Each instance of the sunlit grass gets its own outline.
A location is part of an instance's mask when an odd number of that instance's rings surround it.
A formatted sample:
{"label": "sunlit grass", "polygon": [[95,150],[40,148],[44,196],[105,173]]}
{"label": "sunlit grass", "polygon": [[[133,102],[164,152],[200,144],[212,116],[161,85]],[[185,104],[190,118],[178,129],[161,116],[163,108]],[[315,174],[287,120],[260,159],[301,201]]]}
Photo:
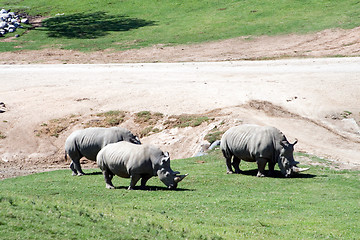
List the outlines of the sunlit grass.
{"label": "sunlit grass", "polygon": [[360,25],[360,2],[355,0],[328,1],[322,0],[294,1],[287,0],[283,1],[258,0],[250,1],[197,1],[161,0],[157,1],[147,0],[139,1],[135,0],[123,1],[87,1],[83,0],[75,1],[45,1],[41,0],[5,1],[0,0],[0,6],[15,11],[25,12],[33,16],[40,15],[52,18],[45,20],[43,26],[29,32],[20,37],[9,42],[0,42],[0,51],[10,51],[22,49],[37,49],[48,48],[75,49],[83,51],[92,51],[108,49],[120,50],[150,46],[157,44],[171,45],[204,42],[241,36],[276,35],[280,34],[313,32],[329,28],[353,28]]}
{"label": "sunlit grass", "polygon": [[197,158],[172,160],[172,169],[190,174],[181,182],[177,191],[167,190],[160,180],[155,177],[148,182],[149,190],[128,191],[129,179],[114,178],[113,183],[118,189],[112,190],[106,189],[103,177],[98,169],[88,170],[91,175],[80,177],[72,177],[70,170],[53,171],[0,181],[0,230],[3,239],[146,239],[271,239],[355,239],[360,235],[359,208],[359,171],[336,171],[322,166],[314,167],[295,178],[283,178],[278,170],[275,178],[256,178],[256,163],[240,163],[243,173],[238,175],[227,175],[224,161],[219,150],[210,155]]}

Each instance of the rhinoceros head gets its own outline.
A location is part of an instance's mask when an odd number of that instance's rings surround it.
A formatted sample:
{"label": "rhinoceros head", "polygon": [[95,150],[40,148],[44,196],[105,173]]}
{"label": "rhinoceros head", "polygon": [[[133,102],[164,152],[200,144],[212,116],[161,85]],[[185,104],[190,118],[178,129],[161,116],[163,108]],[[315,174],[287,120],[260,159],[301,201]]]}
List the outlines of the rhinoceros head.
{"label": "rhinoceros head", "polygon": [[187,175],[177,175],[181,173],[180,172],[174,171],[170,168],[170,159],[169,154],[168,152],[164,152],[162,158],[160,162],[160,168],[157,172],[157,174],[160,180],[170,189],[175,189],[177,188],[177,184],[184,179]]}
{"label": "rhinoceros head", "polygon": [[296,161],[295,162],[293,155],[294,150],[294,146],[297,142],[297,140],[292,144],[287,141],[282,141],[281,144],[282,148],[281,148],[278,161],[278,165],[280,169],[282,174],[286,177],[290,177],[300,172],[308,170],[310,168],[300,168],[296,165],[300,163]]}
{"label": "rhinoceros head", "polygon": [[129,131],[125,137],[124,136],[124,140],[135,144],[141,144],[141,143],[138,137],[134,135]]}

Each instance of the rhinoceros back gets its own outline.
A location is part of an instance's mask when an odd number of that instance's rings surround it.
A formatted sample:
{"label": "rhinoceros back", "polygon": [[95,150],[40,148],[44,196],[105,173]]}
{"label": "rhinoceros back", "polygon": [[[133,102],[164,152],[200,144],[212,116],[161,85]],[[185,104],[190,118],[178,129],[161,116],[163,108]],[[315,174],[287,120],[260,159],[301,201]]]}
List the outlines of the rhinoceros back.
{"label": "rhinoceros back", "polygon": [[103,147],[110,143],[118,142],[123,140],[123,136],[129,132],[128,130],[122,128],[115,127],[111,128],[89,128],[81,130],[77,130],[70,135],[66,141],[65,145],[65,149],[68,153],[72,151],[78,151],[80,155],[85,157],[90,160],[95,160],[98,153]]}
{"label": "rhinoceros back", "polygon": [[245,124],[240,126],[230,128],[229,130],[225,132],[221,140],[221,144],[220,146],[225,156],[230,157],[234,155],[243,160],[248,161],[254,161],[258,157],[273,159],[276,151],[276,142],[282,133],[277,129],[273,127],[261,127],[263,126]]}

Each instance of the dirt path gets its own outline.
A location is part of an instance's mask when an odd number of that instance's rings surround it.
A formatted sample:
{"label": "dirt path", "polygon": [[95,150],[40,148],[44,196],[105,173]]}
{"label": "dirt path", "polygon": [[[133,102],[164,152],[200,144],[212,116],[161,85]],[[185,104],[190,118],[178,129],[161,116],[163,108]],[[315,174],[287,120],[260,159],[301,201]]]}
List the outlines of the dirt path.
{"label": "dirt path", "polygon": [[174,46],[167,46],[161,45],[140,49],[118,52],[111,49],[107,50],[90,53],[85,53],[74,51],[47,49],[39,51],[31,51],[21,50],[21,45],[17,46],[20,51],[14,52],[0,53],[0,64],[29,64],[33,63],[37,64],[41,63],[48,64],[60,64],[69,63],[73,64],[90,63],[94,64],[113,63],[166,62],[197,62],[220,61],[252,60],[275,59],[280,58],[319,57],[360,56],[360,27],[352,29],[330,29],[314,33],[301,35],[297,34],[293,34],[278,36],[246,37],[242,37],[220,41],[198,44]]}
{"label": "dirt path", "polygon": [[[296,150],[313,154],[332,160],[343,168],[360,169],[360,130],[359,126],[360,114],[360,58],[301,59],[261,61],[235,61],[204,63],[150,63],[146,64],[68,65],[0,65],[1,78],[0,101],[5,103],[0,118],[0,133],[7,138],[0,139],[0,178],[26,174],[40,170],[59,168],[66,168],[69,163],[63,161],[63,145],[66,138],[74,129],[81,127],[81,123],[69,128],[58,137],[38,137],[36,131],[40,126],[50,120],[77,115],[83,116],[83,121],[97,113],[112,110],[125,110],[133,113],[145,110],[162,113],[166,115],[189,113],[206,113],[215,117],[215,121],[196,128],[166,129],[160,133],[144,138],[142,142],[153,143],[170,152],[173,159],[193,156],[200,148],[205,134],[214,127],[222,128],[243,123],[253,123],[276,126],[283,131],[290,141],[299,138]],[[135,132],[133,123],[130,119],[122,125]]]}

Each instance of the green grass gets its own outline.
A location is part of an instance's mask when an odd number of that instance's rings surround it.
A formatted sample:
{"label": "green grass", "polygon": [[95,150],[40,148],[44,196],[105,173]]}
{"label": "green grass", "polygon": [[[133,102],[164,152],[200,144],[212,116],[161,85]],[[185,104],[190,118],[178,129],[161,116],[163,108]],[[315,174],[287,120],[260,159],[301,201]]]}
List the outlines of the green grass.
{"label": "green grass", "polygon": [[153,113],[149,111],[141,111],[136,113],[135,112],[135,117],[134,121],[137,123],[142,123],[155,124],[165,116],[161,113],[157,112]]}
{"label": "green grass", "polygon": [[116,126],[125,121],[126,113],[125,111],[114,110],[116,111],[109,111],[104,113],[100,113],[96,115],[99,117],[105,117],[104,121],[103,122],[99,121],[100,125],[111,126]]}
{"label": "green grass", "polygon": [[114,178],[114,184],[119,189],[111,190],[106,189],[103,177],[97,169],[86,171],[94,174],[81,177],[72,177],[69,169],[36,174],[0,181],[0,230],[2,239],[357,239],[360,235],[359,206],[360,184],[358,171],[336,171],[322,166],[314,167],[295,178],[255,178],[256,167],[255,163],[241,164],[245,174],[235,175],[225,175],[225,162],[218,151],[214,151],[211,155],[195,158],[172,161],[172,169],[191,174],[180,183],[177,191],[166,190],[158,178],[153,178],[148,182],[149,190],[127,191],[129,179]]}
{"label": "green grass", "polygon": [[214,120],[214,118],[210,118],[206,116],[197,115],[191,114],[183,114],[181,115],[176,115],[170,116],[168,120],[165,123],[168,129],[169,128],[179,127],[180,128],[191,127],[195,127],[199,126],[203,123],[206,122],[210,122]]}
{"label": "green grass", "polygon": [[83,51],[91,51],[108,49],[115,50],[122,50],[132,48],[137,48],[159,44],[169,45],[193,43],[231,38],[241,36],[271,35],[293,33],[304,33],[317,31],[329,28],[353,28],[360,25],[360,2],[356,0],[340,0],[336,1],[324,0],[284,0],[280,1],[260,0],[245,0],[241,1],[225,0],[200,1],[190,0],[186,1],[174,0],[123,0],[100,0],[96,1],[82,0],[75,1],[65,0],[55,0],[51,1],[39,0],[0,0],[0,6],[15,11],[25,12],[33,16],[39,15],[51,17],[43,21],[43,26],[30,31],[20,37],[9,42],[0,42],[0,51],[11,51],[23,49],[37,49],[48,48],[75,49]]}

